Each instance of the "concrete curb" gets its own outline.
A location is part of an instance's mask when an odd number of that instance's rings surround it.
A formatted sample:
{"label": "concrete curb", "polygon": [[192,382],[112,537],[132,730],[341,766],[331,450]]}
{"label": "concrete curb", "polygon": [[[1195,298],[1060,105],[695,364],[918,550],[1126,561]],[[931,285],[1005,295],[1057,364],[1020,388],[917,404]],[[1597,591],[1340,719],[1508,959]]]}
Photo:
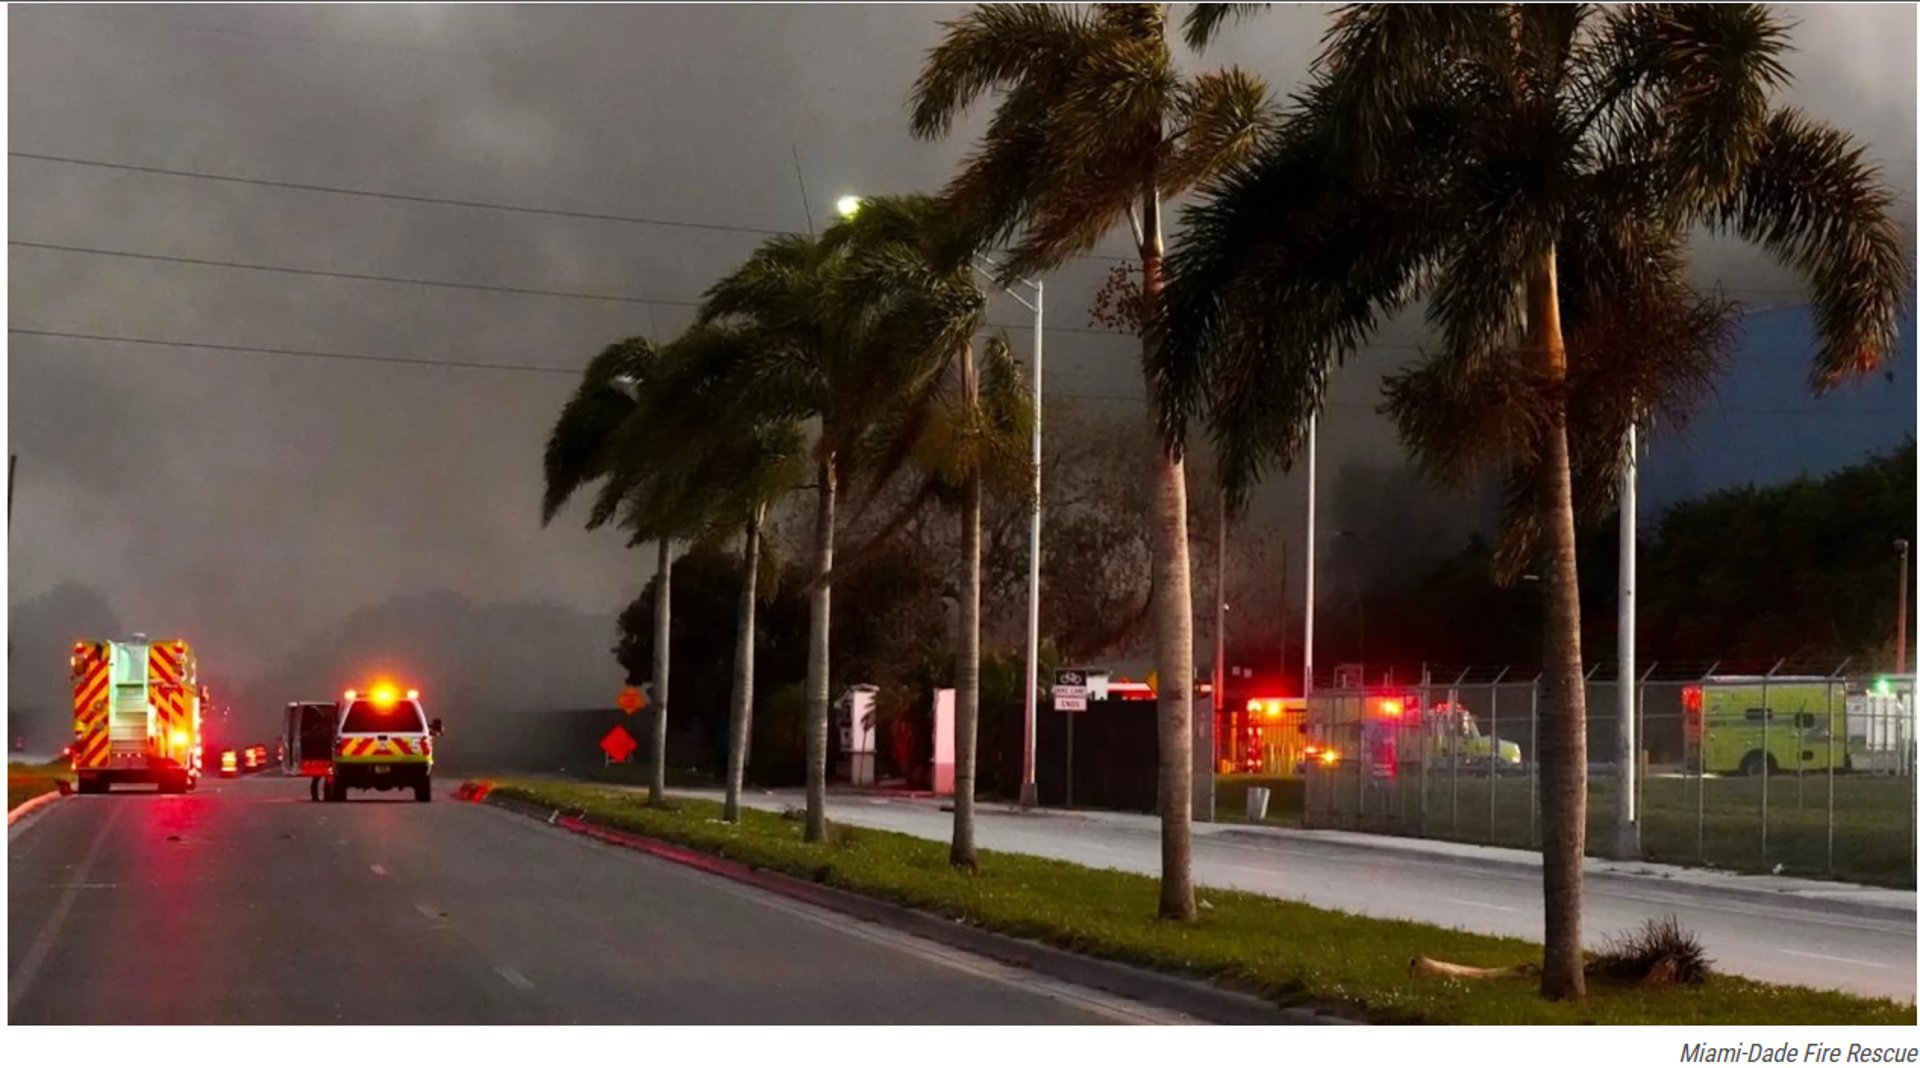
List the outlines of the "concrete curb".
{"label": "concrete curb", "polygon": [[57,789],[33,797],[10,810],[8,814],[7,821],[9,828],[18,821],[65,796]]}
{"label": "concrete curb", "polygon": [[566,812],[482,792],[478,800],[607,843],[631,849],[740,882],[782,896],[858,918],[1060,980],[1183,1013],[1209,1023],[1252,1025],[1337,1025],[1357,1023],[1310,1010],[1278,1007],[1258,996],[1208,983],[1078,954],[956,922],[918,910],[599,825]]}

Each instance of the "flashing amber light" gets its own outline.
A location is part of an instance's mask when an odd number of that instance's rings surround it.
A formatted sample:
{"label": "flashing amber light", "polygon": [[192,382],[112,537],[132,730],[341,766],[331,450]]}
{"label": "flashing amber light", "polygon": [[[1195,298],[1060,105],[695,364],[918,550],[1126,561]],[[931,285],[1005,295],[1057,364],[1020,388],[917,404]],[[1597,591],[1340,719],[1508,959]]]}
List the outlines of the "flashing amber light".
{"label": "flashing amber light", "polygon": [[384,708],[393,705],[397,698],[397,693],[392,686],[383,684],[375,687],[371,694],[371,700],[378,707]]}
{"label": "flashing amber light", "polygon": [[356,700],[358,695],[356,690],[350,689],[344,692],[344,699],[349,702]]}
{"label": "flashing amber light", "polygon": [[186,746],[189,740],[188,732],[182,729],[175,729],[170,732],[169,737],[172,746],[177,748]]}
{"label": "flashing amber light", "polygon": [[1250,699],[1247,703],[1246,710],[1251,713],[1260,711],[1262,702],[1258,699]]}
{"label": "flashing amber light", "polygon": [[418,700],[419,696],[419,691],[416,689],[409,689],[406,694],[407,700]]}
{"label": "flashing amber light", "polygon": [[1399,717],[1404,710],[1403,704],[1400,700],[1389,699],[1382,702],[1381,709],[1383,714],[1389,717]]}
{"label": "flashing amber light", "polygon": [[1329,749],[1319,754],[1319,759],[1323,764],[1330,765],[1337,763],[1339,756],[1336,750]]}
{"label": "flashing amber light", "polygon": [[176,651],[184,651],[186,647],[185,641],[177,640],[174,643],[174,647]]}

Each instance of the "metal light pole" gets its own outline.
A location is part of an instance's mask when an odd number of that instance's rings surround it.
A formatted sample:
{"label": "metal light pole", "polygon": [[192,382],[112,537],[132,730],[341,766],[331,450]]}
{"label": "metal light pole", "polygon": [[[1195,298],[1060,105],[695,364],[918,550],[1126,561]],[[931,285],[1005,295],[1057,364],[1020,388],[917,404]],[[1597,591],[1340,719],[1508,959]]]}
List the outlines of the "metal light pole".
{"label": "metal light pole", "polygon": [[[1031,290],[1033,299],[1029,301],[1008,285],[1003,292],[1034,314],[1033,341],[1031,462],[1032,474],[1030,512],[1029,551],[1028,616],[1020,805],[1030,808],[1037,804],[1036,767],[1036,744],[1038,665],[1042,466],[1042,442],[1044,283],[1033,279],[1022,279],[1017,283]],[[991,261],[976,256],[975,270],[990,279],[994,278]]]}
{"label": "metal light pole", "polygon": [[1313,688],[1315,587],[1316,563],[1315,547],[1316,531],[1317,435],[1317,415],[1310,417],[1307,444],[1307,502],[1306,513],[1303,661],[1302,698],[1310,696]]}
{"label": "metal light pole", "polygon": [[1617,711],[1617,782],[1614,809],[1614,854],[1617,859],[1637,859],[1640,854],[1640,828],[1637,809],[1637,749],[1636,728],[1635,604],[1637,560],[1637,429],[1630,421],[1625,440],[1626,454],[1620,484],[1618,621],[1619,671]]}
{"label": "metal light pole", "polygon": [[[1023,808],[1037,805],[1036,767],[1036,729],[1038,677],[1039,605],[1041,519],[1044,285],[1036,279],[1018,279],[1016,284],[1028,287],[1034,298],[1030,301],[1020,295],[1012,285],[1002,285],[1003,292],[1034,314],[1033,342],[1031,462],[1032,470],[1030,521],[1028,619],[1020,802]],[[852,218],[862,207],[862,197],[847,194],[837,200],[836,209],[842,218]],[[975,255],[973,270],[992,281],[998,281],[992,260]]]}
{"label": "metal light pole", "polygon": [[[1901,596],[1899,600],[1899,615],[1893,619],[1893,674],[1907,674],[1907,537],[1892,545],[1901,552]],[[13,487],[13,480],[8,480],[8,486]]]}
{"label": "metal light pole", "polygon": [[[1218,493],[1215,619],[1210,722],[1196,723],[1196,740],[1204,744],[1195,746],[1196,786],[1204,782],[1204,795],[1196,788],[1194,799],[1195,819],[1212,823],[1215,806],[1216,734],[1220,721],[1219,713],[1225,708],[1225,652],[1227,549],[1227,519],[1226,494],[1223,487]],[[1204,774],[1200,774],[1199,761],[1205,760]]]}

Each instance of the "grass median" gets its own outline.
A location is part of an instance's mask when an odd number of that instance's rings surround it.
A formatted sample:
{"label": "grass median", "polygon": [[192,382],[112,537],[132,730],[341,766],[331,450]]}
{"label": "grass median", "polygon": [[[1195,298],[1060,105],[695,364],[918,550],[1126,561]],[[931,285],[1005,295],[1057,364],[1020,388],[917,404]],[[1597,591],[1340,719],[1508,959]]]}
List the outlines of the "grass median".
{"label": "grass median", "polygon": [[70,779],[69,767],[66,761],[54,761],[43,764],[32,764],[20,762],[10,762],[8,766],[8,811],[37,796],[57,791],[60,781]]}
{"label": "grass median", "polygon": [[1414,978],[1407,965],[1416,954],[1467,965],[1501,966],[1540,959],[1539,946],[1522,940],[1478,935],[1410,922],[1374,919],[1246,893],[1203,889],[1200,918],[1184,925],[1156,920],[1157,881],[1144,876],[1022,855],[982,850],[978,874],[958,873],[947,865],[947,844],[891,832],[834,825],[828,844],[803,843],[800,822],[749,809],[738,826],[725,824],[713,802],[674,797],[670,808],[650,808],[634,790],[554,781],[500,780],[494,793],[529,803],[582,812],[594,822],[1093,956],[1221,980],[1259,991],[1279,1005],[1321,1007],[1377,1023],[1488,1024],[1915,1024],[1912,1005],[1716,976],[1700,987],[1651,990],[1589,982],[1590,996],[1578,1005],[1545,1002],[1532,979],[1457,981]]}

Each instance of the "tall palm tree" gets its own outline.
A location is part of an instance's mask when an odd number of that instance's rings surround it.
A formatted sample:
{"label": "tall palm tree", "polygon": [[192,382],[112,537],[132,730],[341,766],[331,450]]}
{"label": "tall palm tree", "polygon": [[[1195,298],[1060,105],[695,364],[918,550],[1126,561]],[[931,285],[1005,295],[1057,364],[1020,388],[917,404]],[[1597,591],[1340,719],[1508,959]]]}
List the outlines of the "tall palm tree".
{"label": "tall palm tree", "polygon": [[[601,482],[604,490],[587,522],[588,529],[597,529],[616,517],[619,501],[639,489],[628,480],[612,478],[624,443],[637,436],[633,424],[644,421],[643,391],[659,372],[663,362],[661,352],[645,338],[634,337],[607,347],[588,365],[550,433],[544,454],[545,493],[542,504],[542,524],[547,525],[574,494],[590,483]],[[653,700],[655,731],[648,801],[656,805],[663,801],[665,773],[665,729],[668,710],[671,538],[663,534],[657,542]]]}
{"label": "tall palm tree", "polygon": [[[957,118],[991,90],[1001,94],[993,118],[977,148],[945,190],[945,197],[986,246],[1011,241],[1002,280],[1051,269],[1091,249],[1125,220],[1141,264],[1141,305],[1157,309],[1162,286],[1161,203],[1252,152],[1263,127],[1266,91],[1258,78],[1234,68],[1183,77],[1173,63],[1168,37],[1168,6],[1156,4],[1106,4],[1091,8],[1016,4],[978,6],[946,27],[912,92],[911,127],[917,138],[944,138]],[[1156,460],[1155,575],[1156,656],[1160,681],[1159,768],[1163,866],[1160,914],[1186,920],[1195,914],[1191,872],[1193,638],[1183,459],[1178,447],[1161,450]],[[1158,339],[1149,314],[1141,332],[1144,367],[1154,366]]]}
{"label": "tall palm tree", "polygon": [[[1657,403],[1676,406],[1711,368],[1727,309],[1685,286],[1686,240],[1698,228],[1752,242],[1805,278],[1818,338],[1811,383],[1819,391],[1886,359],[1911,278],[1887,188],[1852,138],[1773,101],[1786,76],[1787,28],[1763,6],[1669,5],[1360,5],[1337,12],[1309,92],[1255,161],[1212,184],[1187,216],[1182,249],[1171,259],[1161,379],[1169,438],[1180,442],[1204,394],[1231,484],[1244,488],[1272,461],[1290,462],[1323,398],[1327,374],[1386,318],[1420,297],[1439,341],[1430,357],[1389,384],[1389,402],[1409,443],[1440,469],[1504,460],[1513,474],[1505,562],[1544,556],[1546,685],[1541,742],[1546,997],[1583,995],[1580,902],[1586,796],[1586,730],[1574,534],[1579,493],[1604,493],[1625,427]],[[1650,335],[1695,353],[1672,361],[1633,359]],[[1478,425],[1447,424],[1434,413],[1488,409],[1491,399],[1505,415]]]}
{"label": "tall palm tree", "polygon": [[824,241],[848,251],[848,293],[866,309],[874,338],[900,347],[903,365],[939,367],[930,386],[955,377],[951,392],[922,391],[894,409],[871,434],[869,475],[875,495],[910,453],[924,477],[899,514],[882,526],[876,543],[925,505],[940,501],[960,513],[962,583],[956,673],[954,828],[949,860],[955,868],[977,869],[974,822],[980,682],[981,520],[983,497],[990,481],[996,494],[1024,494],[1031,473],[1021,447],[1032,424],[1018,369],[1003,338],[988,345],[984,392],[973,339],[985,321],[986,301],[975,280],[974,249],[968,234],[949,225],[948,206],[925,194],[878,198],[864,202],[857,213],[828,232]]}
{"label": "tall palm tree", "polygon": [[[730,708],[724,820],[737,823],[751,733],[756,608],[763,565],[762,535],[768,507],[797,486],[806,473],[804,437],[796,422],[771,413],[735,388],[729,376],[742,361],[751,357],[752,336],[717,326],[695,326],[668,346],[663,368],[648,384],[646,418],[628,421],[646,439],[643,447],[621,448],[602,498],[623,507],[622,523],[637,544],[663,532],[679,532],[698,545],[742,537],[743,563]],[[656,751],[663,751],[665,737],[656,737]]]}
{"label": "tall palm tree", "polygon": [[699,313],[700,323],[731,326],[750,338],[727,374],[731,387],[752,398],[769,417],[817,421],[811,457],[816,499],[806,691],[807,807],[804,838],[814,843],[826,836],[825,792],[829,693],[829,642],[836,505],[842,489],[857,473],[863,439],[893,406],[927,393],[938,369],[924,351],[895,345],[874,325],[886,319],[883,300],[877,307],[873,297],[886,291],[864,289],[850,281],[846,251],[842,246],[795,234],[768,238],[745,263],[711,287]]}

